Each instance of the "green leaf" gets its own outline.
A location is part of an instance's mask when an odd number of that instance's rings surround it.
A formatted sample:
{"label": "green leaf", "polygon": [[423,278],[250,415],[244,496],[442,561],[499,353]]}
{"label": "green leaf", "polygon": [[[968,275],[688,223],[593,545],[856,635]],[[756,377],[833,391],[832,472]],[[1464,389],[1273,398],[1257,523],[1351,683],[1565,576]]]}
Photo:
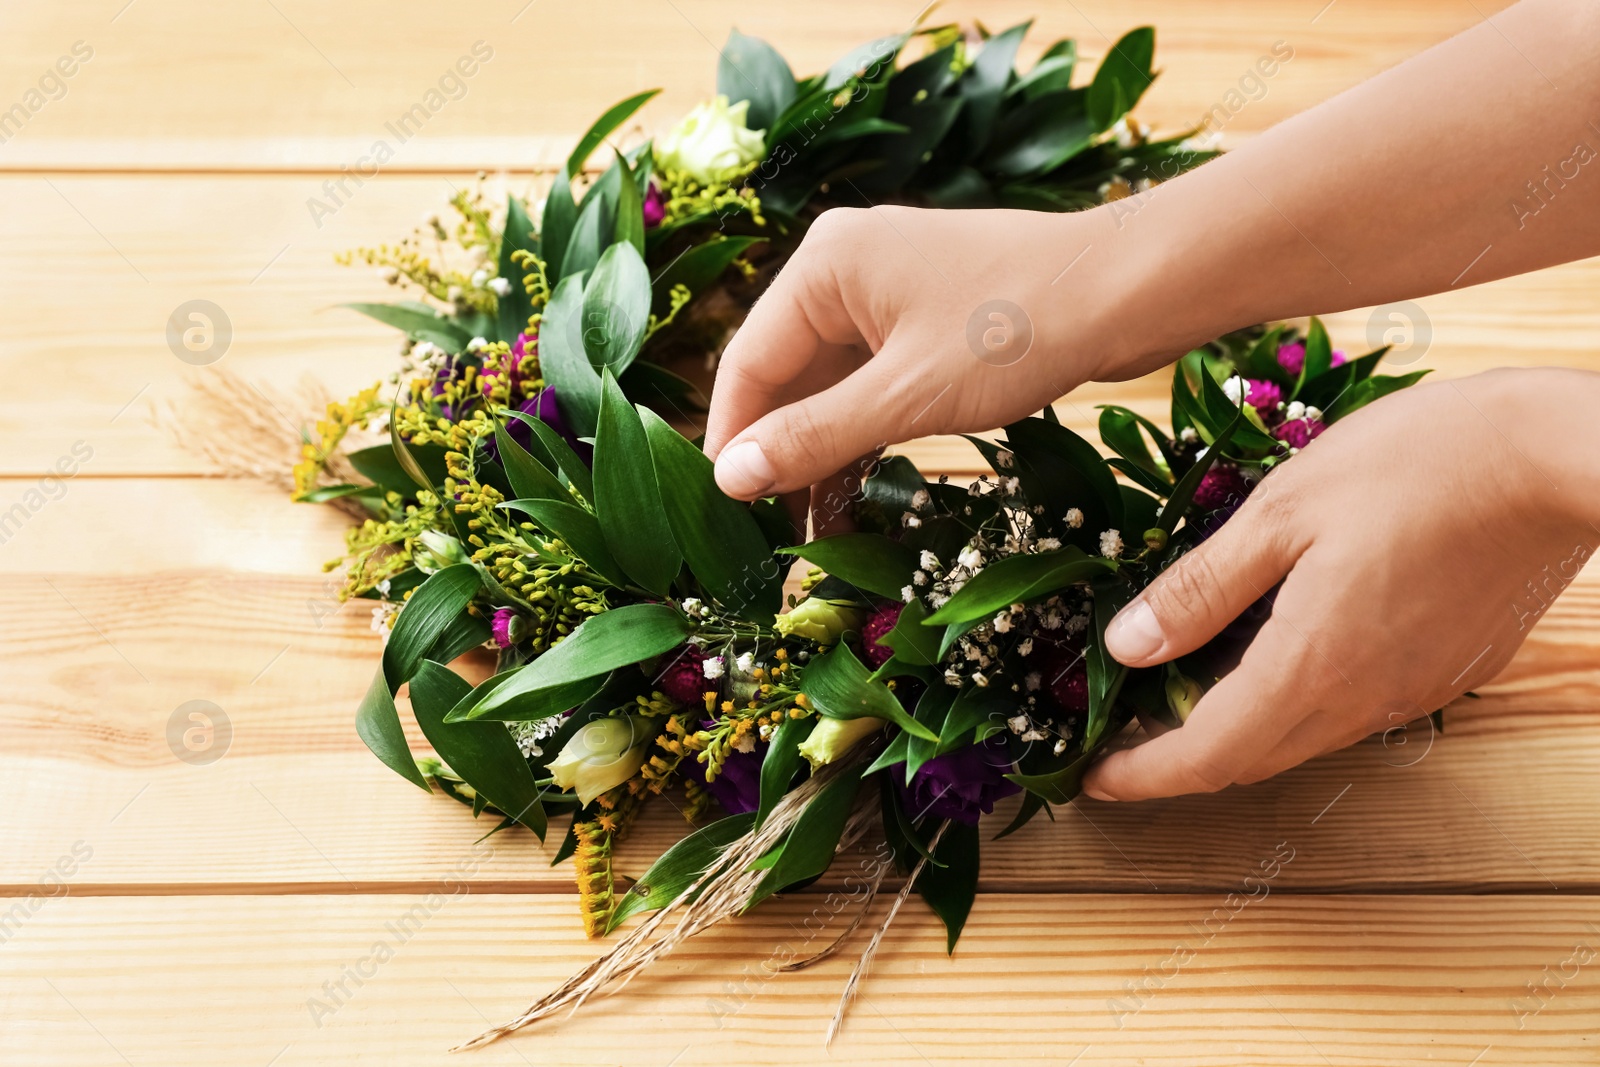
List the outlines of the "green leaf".
{"label": "green leaf", "polygon": [[582,337],[582,319],[584,295],[584,279],[580,276],[564,277],[556,287],[543,313],[539,337],[540,370],[547,383],[556,388],[562,413],[580,436],[592,436],[596,430],[602,392],[600,377],[587,356]]}
{"label": "green leaf", "polygon": [[910,37],[908,31],[878,38],[858,46],[836,61],[829,69],[823,78],[823,89],[831,91],[842,87],[853,77],[862,76],[872,79],[880,76],[887,70],[892,70],[899,51]]}
{"label": "green leaf", "polygon": [[736,258],[753,245],[764,242],[764,237],[723,237],[719,236],[689,249],[667,266],[654,281],[653,310],[659,315],[665,315],[670,307],[670,292],[674,285],[682,284],[696,297],[709,288]]}
{"label": "green leaf", "polygon": [[406,442],[399,436],[398,421],[395,417],[395,405],[391,405],[389,425],[391,451],[400,468],[420,488],[432,491],[437,485],[442,484],[442,479],[436,482],[430,480],[430,476],[420,465]]}
{"label": "green leaf", "polygon": [[571,500],[570,494],[557,477],[509,435],[503,424],[496,423],[494,433],[502,467],[518,497],[555,500],[567,502]]}
{"label": "green leaf", "polygon": [[1005,775],[1007,779],[1017,784],[1046,803],[1063,804],[1070,802],[1080,792],[1082,780],[1093,756],[1094,752],[1085,752],[1074,757],[1063,767],[1048,772],[1035,774],[1013,773]]}
{"label": "green leaf", "polygon": [[497,318],[501,340],[508,344],[513,344],[518,334],[526,329],[532,309],[531,300],[523,285],[524,269],[513,262],[513,254],[519,251],[532,251],[534,242],[532,223],[521,200],[514,195],[508,197],[506,220],[502,235],[497,274],[511,284],[509,292],[497,298]]}
{"label": "green leaf", "polygon": [[649,441],[636,409],[628,403],[609,371],[604,376],[603,397],[594,449],[595,508],[609,551],[636,585],[665,597],[680,568],[681,559],[658,486]]}
{"label": "green leaf", "polygon": [[581,172],[588,158],[604,139],[630,117],[645,103],[662,90],[652,89],[634,95],[612,106],[595,122],[579,141],[567,161],[565,169],[570,174],[575,175]]}
{"label": "green leaf", "polygon": [[563,279],[585,273],[593,268],[610,242],[614,223],[606,195],[595,195],[594,190],[600,186],[597,182],[581,206],[561,263],[560,274]]}
{"label": "green leaf", "polygon": [[1115,570],[1115,565],[1103,559],[1091,557],[1073,545],[1050,552],[1010,556],[988,564],[962,586],[960,590],[924,621],[928,625],[940,625],[984,619],[1012,603],[1024,602],[1059,591],[1065,587]]}
{"label": "green leaf", "polygon": [[444,723],[483,720],[528,722],[545,719],[577,707],[600,692],[606,681],[605,674],[519,694],[479,715],[473,713],[486,698],[515,677],[517,672],[513,670],[495,675],[459,699],[444,717]]}
{"label": "green leaf", "polygon": [[730,103],[750,101],[746,121],[749,129],[768,131],[778,117],[793,101],[797,94],[794,76],[786,61],[770,44],[758,38],[744,35],[733,28],[721,52],[717,80],[717,92],[728,97]]}
{"label": "green leaf", "polygon": [[554,428],[530,413],[511,409],[502,409],[500,413],[506,417],[515,418],[527,425],[544,449],[553,459],[570,484],[584,499],[592,504],[594,493],[592,472],[567,442]]}
{"label": "green leaf", "polygon": [[975,898],[979,876],[980,854],[978,827],[951,820],[932,854],[933,861],[924,867],[916,883],[917,891],[941,919],[947,929],[947,952],[952,953],[968,917]]}
{"label": "green leaf", "polygon": [[[1077,507],[1085,512],[1085,530],[1097,537],[1100,531],[1119,527],[1121,500],[1115,477],[1096,448],[1089,442],[1066,427],[1038,418],[1027,418],[1006,426],[1007,442],[1017,458],[1018,476],[1031,502],[1045,504],[1047,516],[1060,517],[1070,508]],[[1089,519],[1105,522],[1103,526],[1091,526]]]}
{"label": "green leaf", "polygon": [[410,684],[412,710],[427,739],[452,770],[470,784],[496,808],[544,838],[547,820],[541,801],[542,791],[506,726],[497,722],[445,724],[444,716],[472,687],[457,674],[436,663],[424,662]]}
{"label": "green leaf", "polygon": [[1234,434],[1244,422],[1243,409],[1235,409],[1234,417],[1216,438],[1214,443],[1205,453],[1179,480],[1169,496],[1160,516],[1158,527],[1170,535],[1187,512],[1200,483],[1217,457],[1231,441]]}
{"label": "green leaf", "polygon": [[619,162],[626,172],[620,184],[613,235],[613,242],[629,244],[642,257],[645,250],[645,230],[642,206],[642,195],[630,169],[619,153]]}
{"label": "green leaf", "polygon": [[888,744],[878,756],[862,773],[863,779],[878,771],[889,768],[906,761],[909,754],[910,736],[901,730],[895,734]]}
{"label": "green leaf", "polygon": [[571,192],[572,171],[564,169],[556,178],[547,196],[540,229],[541,257],[546,263],[547,282],[554,287],[562,280],[561,268],[577,217],[577,207]]}
{"label": "green leaf", "polygon": [[469,562],[444,568],[429,577],[412,595],[400,611],[383,654],[383,668],[392,693],[413,676],[437,638],[466,609],[480,586],[478,572]]}
{"label": "green leaf", "polygon": [[[392,442],[351,452],[346,455],[356,470],[383,489],[398,492],[405,496],[412,496],[417,483],[401,463]],[[414,446],[408,446],[410,457],[422,472],[424,485],[440,485],[445,475],[444,447],[436,445]]]}
{"label": "green leaf", "polygon": [[1092,749],[1106,732],[1117,696],[1127,676],[1128,667],[1114,659],[1105,645],[1105,630],[1114,616],[1132,599],[1133,591],[1125,581],[1111,580],[1096,583],[1093,600],[1094,623],[1087,633],[1085,650],[1089,703],[1083,744],[1086,750]]}
{"label": "green leaf", "polygon": [[885,685],[872,680],[867,669],[846,646],[839,645],[814,657],[801,674],[801,689],[819,713],[827,717],[846,720],[862,717],[875,717],[892,722],[911,735],[933,741],[937,741],[937,735],[913,719]]}
{"label": "green leaf", "polygon": [[1300,375],[1290,399],[1297,399],[1305,384],[1327,373],[1331,368],[1332,353],[1330,340],[1326,329],[1318,317],[1312,315],[1305,344],[1305,354]]}
{"label": "green leaf", "polygon": [[[492,631],[490,621],[464,610],[453,619],[435,640],[424,657],[426,661],[447,664],[469,651],[482,645],[491,639]],[[479,570],[479,565],[474,564],[474,571]]]}
{"label": "green leaf", "polygon": [[922,625],[927,615],[927,610],[921,600],[914,600],[904,605],[893,629],[878,641],[893,650],[894,657],[908,664],[929,665],[937,664],[940,659],[941,633],[936,629]]}
{"label": "green leaf", "polygon": [[338,305],[359,312],[387,325],[404,331],[413,338],[428,341],[454,354],[462,352],[473,335],[454,321],[429,310],[390,304],[357,302]]}
{"label": "green leaf", "polygon": [[608,547],[599,522],[594,514],[569,502],[555,499],[517,499],[501,504],[502,508],[515,509],[528,514],[541,527],[563,540],[575,555],[613,586],[620,588],[628,586],[626,572],[620,567]]}
{"label": "green leaf", "polygon": [[773,731],[768,749],[763,759],[760,775],[759,800],[754,825],[761,826],[778,802],[787,792],[803,761],[798,747],[809,735],[817,721],[814,717],[786,718]]}
{"label": "green leaf", "polygon": [[729,846],[749,832],[756,824],[754,813],[743,813],[716,820],[689,834],[675,843],[660,856],[622,898],[608,920],[606,928],[607,934],[632,916],[667,906],[703,876],[718,860]]}
{"label": "green leaf", "polygon": [[1075,41],[1068,39],[1059,42],[1043,55],[1029,72],[1012,83],[1006,92],[1007,97],[1020,95],[1026,100],[1032,100],[1044,94],[1070,88],[1076,62],[1076,48]]}
{"label": "green leaf", "polygon": [[974,743],[979,730],[987,724],[995,728],[1004,729],[1007,716],[1015,711],[1006,694],[982,687],[966,686],[959,690],[940,728],[940,738],[935,755],[942,755]]}
{"label": "green leaf", "polygon": [[[1236,405],[1227,395],[1211,374],[1202,374],[1201,379],[1203,403],[1210,415],[1210,422],[1213,427],[1226,426],[1236,411],[1242,411],[1242,405]],[[1244,449],[1277,451],[1281,448],[1277,441],[1246,418],[1237,428],[1231,440],[1231,444]]]}
{"label": "green leaf", "polygon": [[1099,431],[1106,446],[1128,461],[1164,482],[1170,483],[1170,475],[1163,462],[1170,466],[1171,458],[1163,451],[1162,462],[1152,455],[1141,430],[1147,431],[1160,448],[1165,442],[1165,436],[1153,423],[1129,409],[1113,405],[1102,405],[1098,424]]}
{"label": "green leaf", "polygon": [[[956,691],[947,685],[939,684],[928,687],[917,701],[914,719],[933,735],[932,739],[919,736],[909,736],[905,767],[905,780],[908,785],[915,774],[925,763],[936,755],[940,735],[950,710],[956,699]],[[920,818],[924,813],[917,812],[914,817]]]}
{"label": "green leaf", "polygon": [[1324,421],[1331,423],[1384,396],[1410,386],[1428,374],[1431,370],[1422,370],[1402,375],[1372,377],[1356,383],[1324,413]]}
{"label": "green leaf", "polygon": [[1155,30],[1148,26],[1134,29],[1122,37],[1103,60],[1089,88],[1088,97],[1088,113],[1098,130],[1107,130],[1135,105],[1154,79],[1153,65]]}
{"label": "green leaf", "polygon": [[432,791],[426,778],[417,767],[411,753],[385,673],[381,668],[376,674],[357,711],[356,720],[356,732],[369,749],[388,767],[427,792]]}
{"label": "green leaf", "polygon": [[998,840],[1014,833],[1023,828],[1038,812],[1046,807],[1044,800],[1036,793],[1031,791],[1025,791],[1018,811],[1013,819],[993,840]]}
{"label": "green leaf", "polygon": [[647,331],[651,300],[651,286],[649,274],[638,249],[628,241],[611,244],[600,257],[586,283],[583,302],[583,344],[592,365],[598,370],[608,367],[613,375],[620,375],[636,356]]}
{"label": "green leaf", "polygon": [[841,774],[822,788],[801,813],[788,835],[782,853],[771,867],[743,910],[747,911],[774,893],[822,874],[832,862],[837,845],[854,803],[862,779],[854,774]]}
{"label": "green leaf", "polygon": [[870,533],[847,533],[822,538],[785,550],[789,554],[797,555],[859,589],[898,601],[903,588],[910,583],[918,563],[917,553],[910,548],[883,535]]}
{"label": "green leaf", "polygon": [[985,167],[1001,175],[1014,178],[1050,173],[1090,147],[1095,131],[1086,109],[1087,90],[1081,89],[1064,89],[1035,96],[1005,116],[998,125]]}
{"label": "green leaf", "polygon": [[[747,620],[769,624],[782,605],[782,586],[786,568],[774,557],[766,537],[747,505],[727,497],[716,485],[712,461],[653,412],[641,408],[644,431],[670,530],[667,544],[675,541],[697,582],[719,603]],[[661,554],[659,543],[653,550]]]}
{"label": "green leaf", "polygon": [[970,161],[981,152],[993,132],[1018,49],[1031,24],[1029,20],[991,37],[983,44],[976,57],[961,75],[958,86],[965,103],[962,120],[966,146],[963,159]]}
{"label": "green leaf", "polygon": [[605,674],[614,669],[651,659],[681,644],[691,631],[689,620],[675,608],[662,604],[633,604],[614,608],[588,618],[563,640],[517,671],[464,714],[483,718],[521,695]]}

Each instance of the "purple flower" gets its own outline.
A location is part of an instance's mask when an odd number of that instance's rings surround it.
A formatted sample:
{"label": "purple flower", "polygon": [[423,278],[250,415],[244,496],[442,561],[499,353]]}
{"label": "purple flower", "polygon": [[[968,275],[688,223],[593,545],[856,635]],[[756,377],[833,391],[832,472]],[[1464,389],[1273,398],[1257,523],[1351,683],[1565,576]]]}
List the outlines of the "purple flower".
{"label": "purple flower", "polygon": [[[592,463],[592,446],[581,441],[571,429],[561,414],[555,387],[546,386],[534,396],[522,402],[517,409],[523,413],[531,415],[552,428],[565,439],[585,464]],[[532,430],[520,420],[509,419],[507,428],[513,439],[526,448],[530,446]]]}
{"label": "purple flower", "polygon": [[1283,399],[1281,389],[1275,382],[1251,378],[1248,382],[1247,401],[1260,413],[1266,416],[1275,413],[1277,406]]}
{"label": "purple flower", "polygon": [[699,646],[686,644],[680,646],[669,653],[666,662],[656,677],[654,684],[662,693],[679,704],[694,707],[702,705],[705,693],[717,687],[706,678],[703,665],[708,656]]}
{"label": "purple flower", "polygon": [[1291,374],[1299,374],[1303,369],[1306,351],[1304,343],[1297,341],[1280,345],[1277,354],[1277,359],[1280,365]]}
{"label": "purple flower", "polygon": [[1331,355],[1330,367],[1335,368],[1345,364],[1347,361],[1345,354],[1342,350],[1334,350]]}
{"label": "purple flower", "polygon": [[[759,805],[761,768],[768,745],[760,743],[748,753],[730,748],[722,762],[720,772],[716,777],[705,781],[705,788],[729,815],[735,815],[756,811]],[[706,769],[706,764],[695,763],[703,777]]]}
{"label": "purple flower", "polygon": [[660,225],[665,216],[665,199],[659,187],[652,180],[649,184],[642,206],[643,221],[646,229],[653,229]]}
{"label": "purple flower", "polygon": [[517,614],[515,609],[503,607],[495,610],[491,624],[493,640],[498,647],[502,649],[510,648],[514,642],[511,635],[511,625]]}
{"label": "purple flower", "polygon": [[1306,418],[1304,419],[1290,420],[1273,429],[1273,436],[1293,448],[1303,448],[1323,432],[1327,426],[1319,420]]}
{"label": "purple flower", "polygon": [[891,771],[908,815],[914,820],[926,817],[952,820],[975,825],[981,815],[991,813],[997,801],[1020,791],[1020,787],[1003,776],[1013,769],[1004,738],[996,736],[981,744],[969,745],[928,761],[919,768],[909,785],[904,784],[903,775]]}
{"label": "purple flower", "polygon": [[889,634],[898,622],[903,606],[899,604],[893,604],[877,609],[863,626],[861,632],[861,643],[862,653],[869,666],[875,668],[880,667],[891,658],[893,651],[889,646],[880,643],[881,639]]}
{"label": "purple flower", "polygon": [[1238,467],[1218,461],[1207,471],[1196,490],[1192,501],[1197,509],[1209,511],[1241,502],[1247,494],[1249,489]]}

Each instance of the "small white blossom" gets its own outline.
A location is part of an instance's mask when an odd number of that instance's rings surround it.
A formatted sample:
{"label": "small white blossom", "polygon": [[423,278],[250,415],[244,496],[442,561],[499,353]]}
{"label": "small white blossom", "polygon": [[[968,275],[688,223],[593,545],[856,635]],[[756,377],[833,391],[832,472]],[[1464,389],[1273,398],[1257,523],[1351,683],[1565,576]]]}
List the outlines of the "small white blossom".
{"label": "small white blossom", "polygon": [[1084,519],[1084,514],[1079,508],[1072,508],[1067,511],[1064,517],[1065,522],[1070,528],[1075,529],[1079,528],[1083,525]]}
{"label": "small white blossom", "polygon": [[711,657],[704,660],[702,664],[703,675],[709,680],[718,680],[724,675],[724,664],[721,657]]}
{"label": "small white blossom", "polygon": [[1035,728],[1021,735],[1021,740],[1027,742],[1045,740],[1048,738],[1048,734],[1042,730]]}
{"label": "small white blossom", "polygon": [[921,519],[917,516],[909,512],[903,514],[902,519],[904,526],[908,528],[917,528],[921,526]]}
{"label": "small white blossom", "polygon": [[488,275],[486,271],[480,269],[474,272],[470,277],[471,286],[483,288],[488,279]]}
{"label": "small white blossom", "polygon": [[487,347],[488,343],[484,337],[473,337],[468,343],[466,347],[467,352],[471,353],[475,353]]}
{"label": "small white blossom", "polygon": [[1020,734],[1024,732],[1030,727],[1031,723],[1026,714],[1019,714],[1007,719],[1007,724],[1012,733]]}
{"label": "small white blossom", "polygon": [[1009,613],[1001,612],[995,616],[993,623],[995,632],[1000,633],[1008,633],[1012,628],[1012,622]]}
{"label": "small white blossom", "polygon": [[1022,657],[1026,657],[1030,655],[1033,650],[1034,643],[1033,638],[1029,637],[1020,642],[1017,649],[1018,655]]}
{"label": "small white blossom", "polygon": [[924,489],[920,489],[914,492],[911,501],[913,508],[920,510],[929,506],[931,499],[929,492]]}
{"label": "small white blossom", "polygon": [[1056,538],[1047,537],[1039,540],[1035,546],[1039,552],[1052,552],[1060,549],[1062,545],[1061,541]]}
{"label": "small white blossom", "polygon": [[1024,679],[1024,685],[1029,692],[1037,691],[1041,687],[1042,679],[1040,672],[1029,672]]}
{"label": "small white blossom", "polygon": [[935,610],[941,607],[950,600],[949,596],[938,593],[933,593],[929,599],[930,603]]}
{"label": "small white blossom", "polygon": [[379,635],[385,645],[386,645],[392,633],[391,618],[399,609],[401,605],[390,603],[381,603],[373,608],[372,613],[371,629]]}
{"label": "small white blossom", "polygon": [[1100,555],[1110,558],[1116,558],[1120,556],[1123,550],[1123,540],[1119,531],[1113,530],[1106,530],[1101,533],[1099,540]]}
{"label": "small white blossom", "polygon": [[488,281],[487,287],[499,297],[506,297],[511,292],[512,284],[508,279],[501,277],[496,277]]}
{"label": "small white blossom", "polygon": [[927,572],[922,570],[916,570],[913,575],[913,585],[918,586],[924,586],[928,584],[929,580],[929,576]]}
{"label": "small white blossom", "polygon": [[1226,380],[1222,385],[1223,391],[1230,401],[1237,405],[1244,403],[1248,393],[1248,386],[1240,376],[1234,375]]}
{"label": "small white blossom", "polygon": [[939,570],[941,565],[936,555],[927,549],[925,549],[920,552],[919,562],[922,569],[929,571],[935,571]]}
{"label": "small white blossom", "polygon": [[735,662],[737,667],[740,672],[747,673],[751,671],[754,665],[754,656],[753,652],[747,651],[736,658]]}
{"label": "small white blossom", "polygon": [[386,578],[377,583],[376,590],[383,598],[388,598],[392,585],[391,579]]}
{"label": "small white blossom", "polygon": [[1178,435],[1180,440],[1186,443],[1192,443],[1198,439],[1198,433],[1192,426],[1183,428]]}
{"label": "small white blossom", "polygon": [[1064,619],[1060,612],[1052,610],[1048,612],[1042,617],[1041,622],[1045,629],[1052,630],[1060,629],[1063,625]]}
{"label": "small white blossom", "polygon": [[916,598],[916,591],[912,585],[907,585],[902,587],[900,593],[902,602],[909,603]]}
{"label": "small white blossom", "polygon": [[1001,487],[1003,492],[1009,495],[1014,495],[1019,492],[1020,486],[1020,480],[1015,477],[1001,478]]}
{"label": "small white blossom", "polygon": [[949,668],[944,673],[943,678],[946,684],[952,686],[960,686],[963,682],[961,675],[953,668]]}
{"label": "small white blossom", "polygon": [[974,684],[979,687],[987,687],[989,683],[987,676],[980,671],[972,673],[971,679]]}
{"label": "small white blossom", "polygon": [[748,753],[754,751],[757,740],[756,736],[750,733],[745,733],[734,742],[733,749],[742,753]]}
{"label": "small white blossom", "polygon": [[1001,450],[996,453],[995,459],[997,466],[1003,469],[1010,469],[1014,467],[1015,460],[1014,453],[1008,450]]}
{"label": "small white blossom", "polygon": [[1305,408],[1304,415],[1307,419],[1321,421],[1323,413],[1320,409],[1314,406],[1308,405]]}
{"label": "small white blossom", "polygon": [[772,732],[775,728],[774,724],[770,723],[762,723],[758,728],[758,733],[761,741],[765,742],[770,741]]}
{"label": "small white blossom", "polygon": [[1292,401],[1287,404],[1284,413],[1286,419],[1292,421],[1301,419],[1305,417],[1307,412],[1306,406],[1301,401]]}
{"label": "small white blossom", "polygon": [[970,545],[963,548],[958,554],[957,561],[961,566],[974,571],[981,567],[984,560],[980,551]]}
{"label": "small white blossom", "polygon": [[699,617],[703,611],[703,602],[697,598],[687,598],[682,603],[682,609],[687,616],[694,617]]}
{"label": "small white blossom", "polygon": [[1053,755],[1061,755],[1065,750],[1067,746],[1067,739],[1059,739],[1053,747]]}

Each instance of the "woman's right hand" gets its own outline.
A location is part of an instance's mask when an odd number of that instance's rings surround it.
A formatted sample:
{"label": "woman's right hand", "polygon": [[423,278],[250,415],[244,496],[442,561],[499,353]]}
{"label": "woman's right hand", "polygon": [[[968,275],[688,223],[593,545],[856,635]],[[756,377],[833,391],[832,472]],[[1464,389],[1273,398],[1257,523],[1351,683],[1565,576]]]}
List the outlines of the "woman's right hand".
{"label": "woman's right hand", "polygon": [[820,216],[722,356],[706,437],[706,453],[716,459],[717,482],[728,495],[748,500],[819,484],[860,457],[888,445],[930,434],[986,431],[1038,410],[1087,380],[1124,378],[1162,365],[1161,355],[1136,364],[1123,347],[1133,324],[1114,321],[1116,286],[1108,268],[1115,223],[1104,208],[1064,215],[1012,210],[949,211],[887,206],[831,210]]}

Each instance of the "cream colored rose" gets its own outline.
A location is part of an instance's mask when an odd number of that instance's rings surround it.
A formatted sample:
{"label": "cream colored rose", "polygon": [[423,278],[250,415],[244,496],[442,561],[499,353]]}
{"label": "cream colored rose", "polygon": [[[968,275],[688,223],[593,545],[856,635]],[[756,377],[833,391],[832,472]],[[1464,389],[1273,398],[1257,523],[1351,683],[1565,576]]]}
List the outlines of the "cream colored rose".
{"label": "cream colored rose", "polygon": [[885,725],[885,721],[874,717],[862,717],[848,720],[821,718],[808,737],[798,748],[799,753],[807,759],[813,770],[838,759],[866,737],[879,730]]}
{"label": "cream colored rose", "polygon": [[662,168],[685,172],[702,185],[710,185],[727,179],[732,171],[765,156],[764,131],[752,131],[745,125],[749,102],[745,101],[730,107],[726,96],[718,96],[713,100],[696,106],[673,130],[657,140],[654,151],[656,161]]}
{"label": "cream colored rose", "polygon": [[815,598],[807,598],[787,613],[776,616],[775,629],[782,635],[806,638],[822,644],[835,644],[846,631],[859,630],[862,620],[860,611],[847,602]]}
{"label": "cream colored rose", "polygon": [[576,791],[582,803],[587,804],[596,797],[632,778],[646,760],[651,733],[634,717],[608,717],[590,722],[577,731],[547,768],[558,788]]}

